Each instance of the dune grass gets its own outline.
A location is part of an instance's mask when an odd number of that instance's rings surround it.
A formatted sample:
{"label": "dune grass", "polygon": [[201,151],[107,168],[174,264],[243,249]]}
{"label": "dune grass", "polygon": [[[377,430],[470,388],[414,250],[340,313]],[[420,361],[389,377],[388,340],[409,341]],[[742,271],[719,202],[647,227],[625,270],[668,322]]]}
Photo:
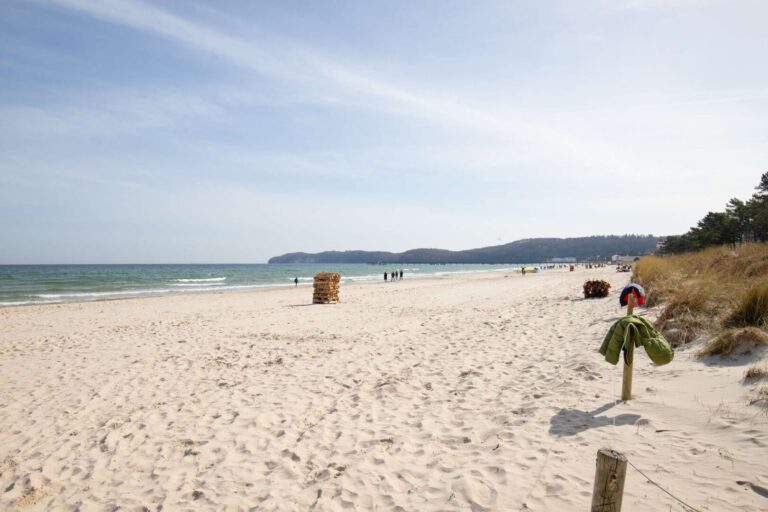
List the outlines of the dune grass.
{"label": "dune grass", "polygon": [[657,320],[656,325],[673,345],[688,343],[704,332],[714,335],[709,348],[704,348],[707,353],[727,355],[736,349],[730,345],[757,335],[751,330],[751,335],[732,329],[738,327],[752,327],[764,333],[768,324],[768,245],[755,243],[736,247],[716,247],[693,253],[661,257],[651,256],[642,258],[635,266],[634,279],[646,288],[648,306],[660,305],[662,309]]}
{"label": "dune grass", "polygon": [[750,380],[750,381],[762,379],[768,377],[768,368],[757,365],[753,365],[745,372],[744,377],[745,380]]}
{"label": "dune grass", "polygon": [[754,397],[749,401],[750,405],[761,405],[768,408],[768,386],[764,386],[757,390]]}
{"label": "dune grass", "polygon": [[701,356],[716,356],[743,355],[755,348],[763,348],[768,347],[768,334],[762,330],[754,327],[746,327],[742,328],[728,329],[722,331],[704,346],[700,353]]}
{"label": "dune grass", "polygon": [[713,290],[710,282],[683,282],[672,293],[668,293],[668,300],[663,303],[663,308],[656,322],[656,327],[666,333],[669,340],[673,345],[685,344],[694,339],[699,332],[711,327],[715,304],[711,299]]}
{"label": "dune grass", "polygon": [[634,280],[643,286],[646,291],[646,302],[650,308],[663,300],[663,294],[665,290],[664,282],[672,277],[674,270],[673,262],[668,258],[663,258],[654,256],[642,257],[636,264],[634,271]]}
{"label": "dune grass", "polygon": [[768,279],[759,284],[750,288],[743,295],[730,314],[726,321],[729,325],[740,326],[755,326],[762,327],[768,325]]}

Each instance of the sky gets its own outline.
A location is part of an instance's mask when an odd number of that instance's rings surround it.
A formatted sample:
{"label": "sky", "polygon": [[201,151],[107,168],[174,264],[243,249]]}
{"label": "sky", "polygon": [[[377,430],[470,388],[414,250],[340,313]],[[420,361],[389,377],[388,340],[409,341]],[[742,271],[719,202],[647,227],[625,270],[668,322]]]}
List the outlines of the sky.
{"label": "sky", "polygon": [[465,249],[506,243],[523,238],[635,233],[682,234],[708,211],[722,210],[729,197],[749,198],[768,164],[768,2],[703,0],[465,1],[255,1],[3,0],[0,4],[0,264],[260,262],[286,252],[361,249],[399,251],[420,247]]}

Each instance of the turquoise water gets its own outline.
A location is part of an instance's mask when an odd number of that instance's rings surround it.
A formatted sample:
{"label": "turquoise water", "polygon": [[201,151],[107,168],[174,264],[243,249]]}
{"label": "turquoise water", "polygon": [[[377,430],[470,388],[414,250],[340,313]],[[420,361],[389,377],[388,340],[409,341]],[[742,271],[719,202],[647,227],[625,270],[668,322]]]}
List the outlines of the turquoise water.
{"label": "turquoise water", "polygon": [[294,265],[242,264],[238,265],[191,264],[183,265],[0,265],[0,306],[9,306],[102,300],[133,297],[285,287],[294,285],[293,280],[298,277],[300,286],[311,284],[314,275],[321,271],[341,273],[343,284],[359,284],[383,282],[383,272],[403,269],[405,279],[439,275],[488,271],[506,271],[523,265],[448,265],[410,264],[399,267],[392,265],[347,264],[329,265]]}

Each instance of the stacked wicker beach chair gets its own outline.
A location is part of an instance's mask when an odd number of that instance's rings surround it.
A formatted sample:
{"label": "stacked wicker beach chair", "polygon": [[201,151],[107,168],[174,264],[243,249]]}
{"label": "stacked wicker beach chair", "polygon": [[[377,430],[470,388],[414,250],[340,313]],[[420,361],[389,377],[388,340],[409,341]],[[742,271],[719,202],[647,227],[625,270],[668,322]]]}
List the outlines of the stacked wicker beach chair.
{"label": "stacked wicker beach chair", "polygon": [[339,286],[341,275],[337,273],[332,273],[320,272],[314,278],[314,286],[313,303],[318,304],[324,304],[339,303]]}

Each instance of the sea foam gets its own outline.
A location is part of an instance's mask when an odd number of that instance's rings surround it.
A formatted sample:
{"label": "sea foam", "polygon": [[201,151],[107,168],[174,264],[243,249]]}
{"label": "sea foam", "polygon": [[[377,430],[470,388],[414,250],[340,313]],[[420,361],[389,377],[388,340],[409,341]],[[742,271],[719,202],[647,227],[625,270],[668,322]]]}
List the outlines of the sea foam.
{"label": "sea foam", "polygon": [[215,278],[188,278],[174,279],[175,282],[184,283],[196,283],[215,282],[219,282],[224,281],[228,278],[224,277],[217,277]]}

